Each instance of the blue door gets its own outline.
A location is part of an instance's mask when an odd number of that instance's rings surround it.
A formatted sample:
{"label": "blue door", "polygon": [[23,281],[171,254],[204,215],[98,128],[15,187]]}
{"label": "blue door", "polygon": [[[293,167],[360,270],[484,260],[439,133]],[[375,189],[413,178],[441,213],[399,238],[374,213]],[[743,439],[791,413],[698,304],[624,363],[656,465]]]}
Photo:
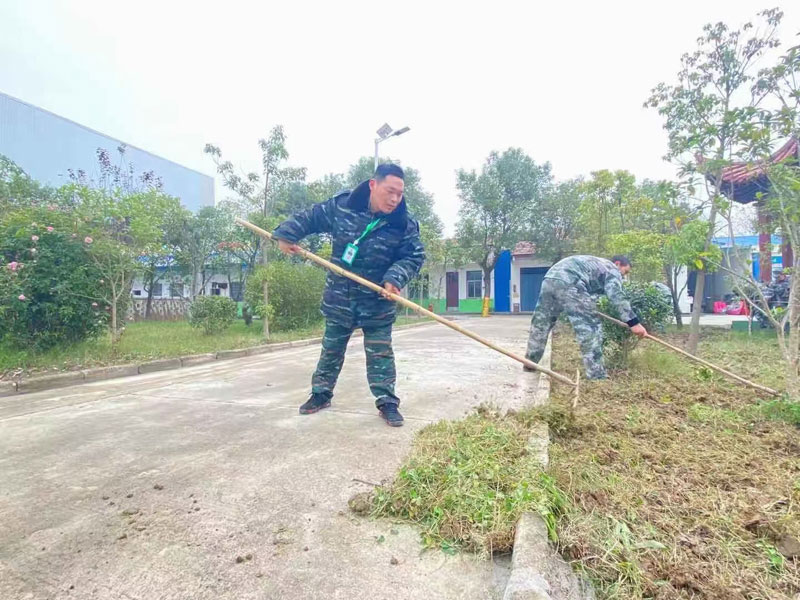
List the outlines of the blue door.
{"label": "blue door", "polygon": [[511,267],[511,254],[509,250],[505,250],[499,256],[494,269],[494,312],[510,312],[511,308],[510,293]]}
{"label": "blue door", "polygon": [[532,312],[535,308],[539,295],[544,276],[549,269],[546,267],[536,268],[521,268],[520,272],[521,304],[520,310],[524,312]]}

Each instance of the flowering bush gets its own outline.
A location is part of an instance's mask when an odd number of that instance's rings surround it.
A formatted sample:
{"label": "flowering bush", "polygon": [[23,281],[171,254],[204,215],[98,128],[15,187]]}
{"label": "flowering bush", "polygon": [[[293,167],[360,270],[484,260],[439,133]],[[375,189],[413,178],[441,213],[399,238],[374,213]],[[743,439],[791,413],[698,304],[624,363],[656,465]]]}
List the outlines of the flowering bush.
{"label": "flowering bush", "polygon": [[[16,346],[24,348],[46,349],[60,343],[73,343],[99,333],[106,326],[107,314],[92,298],[100,297],[103,284],[99,273],[89,258],[85,244],[73,237],[69,221],[63,218],[61,223],[51,211],[49,220],[45,216],[49,209],[40,207],[15,211],[0,223],[0,336]],[[46,220],[50,225],[39,225]]]}

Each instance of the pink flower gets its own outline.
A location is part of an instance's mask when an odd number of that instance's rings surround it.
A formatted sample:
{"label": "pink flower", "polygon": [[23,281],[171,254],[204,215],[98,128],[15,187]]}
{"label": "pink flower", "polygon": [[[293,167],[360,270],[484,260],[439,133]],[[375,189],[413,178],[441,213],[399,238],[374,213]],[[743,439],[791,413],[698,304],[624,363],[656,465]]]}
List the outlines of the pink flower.
{"label": "pink flower", "polygon": [[18,297],[19,300],[22,301],[26,300],[26,296],[25,298],[24,294],[20,294]]}
{"label": "pink flower", "polygon": [[104,283],[104,279],[100,279],[99,281],[102,285]]}
{"label": "pink flower", "polygon": [[36,248],[31,248],[30,251],[33,255],[34,254],[37,252]]}
{"label": "pink flower", "polygon": [[49,226],[46,228],[47,232],[53,232],[54,230],[55,229],[51,226]]}
{"label": "pink flower", "polygon": [[91,306],[95,308],[98,307],[98,303],[96,302],[92,302]]}
{"label": "pink flower", "polygon": [[35,242],[39,240],[39,236],[36,235],[32,235],[31,238],[31,240]]}
{"label": "pink flower", "polygon": [[76,232],[75,234],[74,232],[71,237],[74,238],[78,237],[77,236]]}
{"label": "pink flower", "polygon": [[16,271],[19,266],[19,263],[15,261],[11,261],[13,262],[8,263],[7,267],[12,271]]}
{"label": "pink flower", "polygon": [[87,244],[91,244],[93,241],[93,239],[92,238],[87,236],[87,237],[84,238],[84,242]]}

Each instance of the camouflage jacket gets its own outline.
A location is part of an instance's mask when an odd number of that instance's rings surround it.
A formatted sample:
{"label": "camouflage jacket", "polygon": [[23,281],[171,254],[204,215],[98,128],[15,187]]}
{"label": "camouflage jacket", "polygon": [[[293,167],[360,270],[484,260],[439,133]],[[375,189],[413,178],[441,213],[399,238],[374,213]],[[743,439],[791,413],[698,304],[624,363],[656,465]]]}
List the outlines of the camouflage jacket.
{"label": "camouflage jacket", "polygon": [[[384,216],[378,226],[360,241],[358,254],[350,267],[341,260],[347,245],[357,239],[377,216],[369,211],[370,190],[366,180],[352,191],[345,191],[330,199],[292,217],[277,227],[274,232],[275,237],[295,243],[311,233],[330,233],[332,240],[332,262],[379,285],[389,282],[402,290],[419,271],[425,259],[424,248],[421,242],[418,223],[408,214],[405,198],[391,214]],[[377,326],[392,323],[396,316],[396,305],[375,292],[329,270],[321,307],[324,317],[338,324],[352,327]]]}
{"label": "camouflage jacket", "polygon": [[586,255],[574,255],[561,260],[551,267],[545,275],[545,279],[553,279],[562,281],[591,296],[606,295],[618,311],[622,319],[632,326],[638,324],[639,320],[624,295],[622,285],[622,276],[616,265],[610,261],[602,258]]}

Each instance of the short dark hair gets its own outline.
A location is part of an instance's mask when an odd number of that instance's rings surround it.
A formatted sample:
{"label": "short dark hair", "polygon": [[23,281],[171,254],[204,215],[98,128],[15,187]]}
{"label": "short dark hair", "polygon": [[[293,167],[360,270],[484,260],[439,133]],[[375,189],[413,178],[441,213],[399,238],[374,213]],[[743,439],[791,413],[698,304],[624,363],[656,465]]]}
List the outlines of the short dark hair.
{"label": "short dark hair", "polygon": [[386,163],[378,165],[373,178],[378,181],[380,181],[391,175],[404,180],[404,171],[399,165],[392,163]]}
{"label": "short dark hair", "polygon": [[618,263],[622,266],[632,266],[629,258],[625,255],[615,255],[611,258],[611,262]]}

